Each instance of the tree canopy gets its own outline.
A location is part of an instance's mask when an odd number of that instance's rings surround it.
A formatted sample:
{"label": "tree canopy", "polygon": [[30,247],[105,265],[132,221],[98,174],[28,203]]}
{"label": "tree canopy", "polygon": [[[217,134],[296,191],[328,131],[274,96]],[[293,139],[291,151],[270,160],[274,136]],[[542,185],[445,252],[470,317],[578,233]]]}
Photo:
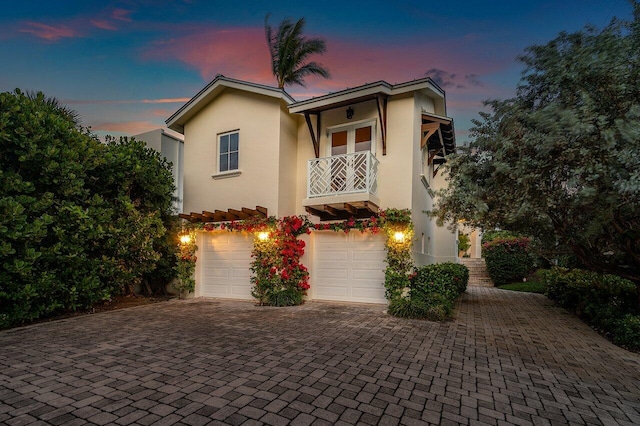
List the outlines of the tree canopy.
{"label": "tree canopy", "polygon": [[433,213],[440,221],[454,223],[462,219],[471,225],[489,229],[497,227],[535,236],[551,254],[570,252],[588,269],[616,274],[630,279],[640,285],[640,5],[633,0],[633,19],[628,21],[614,20],[602,30],[589,26],[575,33],[562,33],[546,44],[529,47],[519,59],[526,66],[515,98],[485,102],[492,112],[480,112],[481,120],[475,120],[468,149],[448,159],[447,167],[450,186],[439,193],[439,200]]}
{"label": "tree canopy", "polygon": [[304,28],[306,23],[303,17],[293,23],[290,18],[285,18],[275,30],[268,22],[269,14],[265,18],[265,34],[272,62],[272,71],[277,81],[279,88],[295,84],[305,86],[304,79],[310,75],[316,75],[326,78],[330,77],[329,71],[321,64],[314,61],[306,62],[311,55],[324,53],[326,49],[326,42],[319,38],[308,38],[303,35]]}
{"label": "tree canopy", "polygon": [[80,127],[75,113],[40,93],[30,95],[17,90],[13,93],[0,93],[0,328],[48,315],[60,311],[86,307],[119,294],[132,292],[135,284],[140,284],[157,268],[161,258],[173,258],[170,247],[163,243],[171,224],[171,200],[173,189],[173,178],[168,164],[158,153],[133,140],[111,140],[104,144],[86,130]]}

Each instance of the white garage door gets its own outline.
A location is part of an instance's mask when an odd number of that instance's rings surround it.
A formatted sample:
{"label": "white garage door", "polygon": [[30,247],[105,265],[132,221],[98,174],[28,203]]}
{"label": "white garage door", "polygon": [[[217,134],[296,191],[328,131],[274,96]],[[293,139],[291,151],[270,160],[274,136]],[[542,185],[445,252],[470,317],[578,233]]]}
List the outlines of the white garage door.
{"label": "white garage door", "polygon": [[251,252],[253,247],[253,235],[246,233],[221,231],[201,234],[198,243],[202,250],[201,255],[202,259],[201,268],[201,282],[197,283],[200,287],[198,291],[199,296],[240,299],[252,299],[250,277]]}
{"label": "white garage door", "polygon": [[348,234],[341,232],[326,231],[328,232],[314,232],[314,268],[310,271],[312,275],[312,292],[314,299],[376,303],[386,303],[383,284],[386,254],[384,247],[385,235],[375,235],[353,231]]}

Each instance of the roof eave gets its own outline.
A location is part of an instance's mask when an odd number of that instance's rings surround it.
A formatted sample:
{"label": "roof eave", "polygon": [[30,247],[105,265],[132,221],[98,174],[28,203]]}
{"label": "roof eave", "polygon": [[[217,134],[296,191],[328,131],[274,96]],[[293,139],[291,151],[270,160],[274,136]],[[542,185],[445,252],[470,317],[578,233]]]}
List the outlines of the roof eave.
{"label": "roof eave", "polygon": [[360,102],[372,99],[379,95],[386,96],[391,96],[423,90],[427,90],[434,95],[444,99],[445,93],[431,78],[426,77],[422,79],[398,84],[392,85],[384,81],[380,81],[313,98],[293,103],[288,107],[291,113],[306,113],[323,111],[344,105],[350,101],[354,102]]}
{"label": "roof eave", "polygon": [[264,85],[234,79],[218,75],[206,86],[179,109],[165,121],[168,128],[184,135],[184,124],[203,107],[216,97],[224,90],[228,88],[246,91],[279,99],[285,102],[286,106],[294,103],[295,99],[282,89],[272,87]]}

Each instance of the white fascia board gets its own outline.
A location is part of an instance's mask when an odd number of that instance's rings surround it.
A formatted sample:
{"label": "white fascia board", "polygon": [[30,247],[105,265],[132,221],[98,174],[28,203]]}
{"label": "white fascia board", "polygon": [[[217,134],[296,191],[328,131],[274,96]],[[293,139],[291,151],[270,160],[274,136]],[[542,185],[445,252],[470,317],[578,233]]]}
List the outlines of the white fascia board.
{"label": "white fascia board", "polygon": [[426,116],[442,120],[449,121],[453,122],[453,118],[446,116],[439,115],[431,112],[428,112],[424,110],[422,110],[421,114]]}
{"label": "white fascia board", "polygon": [[427,77],[419,80],[416,80],[398,84],[393,86],[392,91],[392,95],[396,95],[413,91],[428,90],[432,92],[437,96],[444,98],[445,94],[444,90],[440,88],[437,84],[435,84],[431,78]]}
{"label": "white fascia board", "polygon": [[165,121],[169,129],[182,133],[184,124],[203,107],[213,100],[216,97],[226,88],[230,88],[234,89],[271,97],[283,100],[288,105],[294,103],[295,99],[288,94],[284,90],[264,85],[229,78],[219,75],[206,86]]}
{"label": "white fascia board", "polygon": [[392,86],[384,81],[378,82],[345,90],[298,102],[290,105],[289,110],[292,113],[298,113],[313,109],[320,108],[363,97],[379,94],[383,94],[387,95],[391,94]]}
{"label": "white fascia board", "polygon": [[324,109],[334,104],[340,104],[346,102],[379,94],[382,95],[391,96],[423,90],[428,90],[434,97],[444,98],[445,92],[431,80],[433,79],[427,77],[422,79],[402,83],[395,85],[391,85],[385,81],[381,81],[360,86],[294,103],[289,106],[290,113],[300,113],[311,110],[318,109]]}

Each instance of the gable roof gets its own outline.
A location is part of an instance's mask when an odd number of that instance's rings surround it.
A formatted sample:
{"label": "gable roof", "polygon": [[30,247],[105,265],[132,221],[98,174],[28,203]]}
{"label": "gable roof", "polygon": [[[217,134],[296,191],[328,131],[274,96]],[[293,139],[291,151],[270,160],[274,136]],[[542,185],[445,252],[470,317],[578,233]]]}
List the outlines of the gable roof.
{"label": "gable roof", "polygon": [[282,89],[269,86],[226,77],[219,73],[212,81],[186,103],[165,121],[169,129],[182,133],[184,132],[184,124],[199,111],[225,90],[229,88],[235,89],[283,100],[288,105],[293,104],[296,100]]}
{"label": "gable roof", "polygon": [[444,100],[445,93],[431,78],[427,77],[421,79],[393,85],[390,84],[385,81],[380,81],[359,86],[293,103],[288,106],[291,113],[315,113],[359,102],[375,99],[379,96],[391,96],[418,91],[425,91],[429,92],[434,96]]}

